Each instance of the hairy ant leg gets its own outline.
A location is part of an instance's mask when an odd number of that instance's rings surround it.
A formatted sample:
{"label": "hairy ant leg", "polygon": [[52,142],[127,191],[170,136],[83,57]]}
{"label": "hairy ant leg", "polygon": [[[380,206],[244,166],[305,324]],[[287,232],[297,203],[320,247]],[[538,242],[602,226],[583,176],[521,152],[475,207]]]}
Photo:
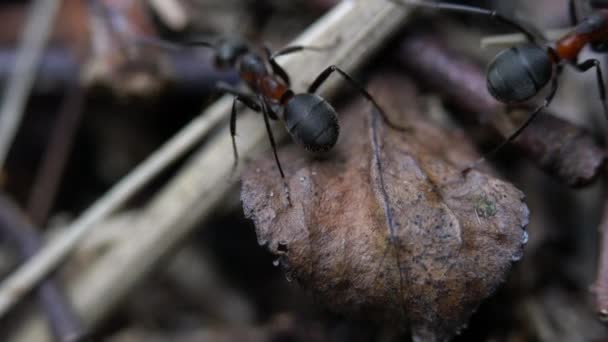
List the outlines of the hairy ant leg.
{"label": "hairy ant leg", "polygon": [[597,82],[600,98],[603,108],[605,117],[608,119],[608,106],[606,102],[606,93],[602,73],[600,61],[596,59],[589,59],[577,64],[572,64],[576,71],[583,73],[594,67],[596,68],[596,74]]}
{"label": "hairy ant leg", "polygon": [[347,73],[336,66],[333,65],[328,67],[317,76],[317,77],[308,88],[308,93],[315,93],[318,88],[324,83],[333,72],[337,72],[355,88],[369,101],[373,104],[380,114],[387,125],[394,129],[401,131],[407,131],[412,129],[407,126],[401,126],[391,121],[384,110],[382,108],[375,100],[367,90],[353,78]]}
{"label": "hairy ant leg", "polygon": [[551,88],[543,103],[536,108],[519,128],[510,135],[501,143],[492,150],[464,169],[462,171],[463,175],[467,173],[490,157],[496,154],[500,150],[515,139],[529,126],[542,110],[548,107],[552,101],[558,89],[558,80],[564,67],[560,63],[557,67],[556,73],[552,79]]}

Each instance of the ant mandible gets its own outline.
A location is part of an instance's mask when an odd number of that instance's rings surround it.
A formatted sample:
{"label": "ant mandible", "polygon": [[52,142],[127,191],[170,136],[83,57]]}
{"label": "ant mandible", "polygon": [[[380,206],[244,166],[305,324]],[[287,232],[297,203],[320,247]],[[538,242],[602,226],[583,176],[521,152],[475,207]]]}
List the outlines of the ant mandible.
{"label": "ant mandible", "polygon": [[596,9],[591,15],[579,22],[576,18],[575,8],[573,0],[569,2],[572,17],[576,26],[568,33],[556,41],[553,46],[543,47],[532,32],[519,23],[494,11],[471,6],[443,3],[436,3],[414,0],[388,0],[400,6],[408,6],[425,7],[449,11],[482,15],[507,24],[525,35],[529,42],[524,44],[514,46],[499,53],[490,63],[487,69],[487,87],[491,95],[499,101],[508,104],[521,103],[535,96],[551,81],[551,87],[548,94],[541,105],[535,108],[523,124],[519,127],[501,143],[462,172],[467,172],[483,161],[497,152],[520,135],[532,122],[543,109],[549,106],[554,97],[558,87],[558,80],[564,65],[571,65],[576,71],[583,72],[595,67],[600,99],[602,103],[605,115],[608,120],[608,107],[606,103],[606,95],[600,63],[597,59],[588,59],[582,62],[578,62],[578,56],[584,47],[588,44],[599,48],[608,41],[608,10],[602,10]]}

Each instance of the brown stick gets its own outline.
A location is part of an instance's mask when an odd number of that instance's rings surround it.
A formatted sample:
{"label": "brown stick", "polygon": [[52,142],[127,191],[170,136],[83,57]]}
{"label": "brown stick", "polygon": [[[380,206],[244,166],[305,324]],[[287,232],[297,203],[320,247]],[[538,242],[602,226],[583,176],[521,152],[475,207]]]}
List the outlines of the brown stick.
{"label": "brown stick", "polygon": [[608,199],[604,205],[601,221],[599,227],[600,240],[598,264],[596,279],[593,289],[595,296],[595,308],[599,318],[603,321],[608,321]]}
{"label": "brown stick", "polygon": [[82,116],[85,93],[83,88],[76,84],[68,90],[63,101],[57,121],[54,128],[44,157],[33,184],[32,191],[28,200],[27,211],[34,224],[39,225],[44,224],[53,205],[66,163],[72,148],[75,134]]}
{"label": "brown stick", "polygon": [[[46,279],[37,287],[36,292],[38,299],[46,315],[54,335],[57,341],[66,342],[82,341],[86,339],[86,334],[79,319],[68,302],[64,294],[59,287],[57,281],[50,277]],[[21,255],[24,260],[35,254],[40,248],[42,243],[36,229],[32,226],[24,215],[16,205],[4,195],[0,194],[0,234],[10,240],[18,246]]]}

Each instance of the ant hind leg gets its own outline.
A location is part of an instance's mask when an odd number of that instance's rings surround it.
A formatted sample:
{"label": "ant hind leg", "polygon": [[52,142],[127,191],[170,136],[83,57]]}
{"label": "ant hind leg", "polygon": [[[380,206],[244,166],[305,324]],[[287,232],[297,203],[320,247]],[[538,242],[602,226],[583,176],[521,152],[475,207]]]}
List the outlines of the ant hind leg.
{"label": "ant hind leg", "polygon": [[369,101],[370,101],[379,112],[383,119],[389,127],[401,131],[408,131],[412,128],[408,126],[401,126],[391,121],[391,120],[386,113],[382,108],[375,100],[368,91],[351,76],[347,73],[336,66],[333,65],[328,67],[323,71],[322,71],[308,88],[308,93],[315,93],[318,88],[324,83],[333,72],[337,72],[355,88]]}
{"label": "ant hind leg", "polygon": [[486,160],[494,155],[504,147],[515,139],[531,124],[541,111],[549,106],[553,99],[556,93],[558,86],[558,80],[562,70],[563,69],[561,65],[558,65],[555,76],[553,78],[550,92],[549,93],[542,104],[537,107],[520,127],[510,135],[501,143],[492,150],[484,155],[473,163],[461,171],[464,175]]}

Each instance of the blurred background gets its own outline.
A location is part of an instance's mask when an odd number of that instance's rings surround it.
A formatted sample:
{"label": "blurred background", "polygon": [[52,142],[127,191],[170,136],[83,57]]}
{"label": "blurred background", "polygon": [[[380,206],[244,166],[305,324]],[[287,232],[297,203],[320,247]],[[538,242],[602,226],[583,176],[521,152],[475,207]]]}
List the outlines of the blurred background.
{"label": "blurred background", "polygon": [[[0,100],[0,108],[18,96],[23,97],[22,119],[15,129],[0,174],[4,210],[0,232],[0,279],[7,275],[47,237],[59,235],[65,226],[221,95],[214,87],[220,81],[235,85],[240,82],[235,70],[219,70],[214,63],[212,50],[201,48],[174,50],[137,42],[137,37],[154,37],[173,42],[241,35],[255,47],[267,42],[274,50],[285,45],[336,4],[337,0],[132,0],[61,0],[55,15],[43,11],[34,15],[35,1],[4,0],[0,5]],[[532,215],[524,258],[515,264],[508,282],[478,310],[457,341],[607,341],[608,331],[598,318],[595,290],[601,241],[599,231],[605,202],[602,180],[607,121],[603,117],[594,72],[579,74],[566,69],[550,111],[557,121],[542,123],[519,143],[504,149],[492,162],[498,174],[524,191]],[[328,311],[297,284],[291,283],[274,263],[274,257],[258,244],[253,223],[243,217],[238,188],[231,190],[216,211],[159,263],[110,309],[83,319],[94,328],[79,328],[78,318],[66,326],[87,333],[96,340],[126,341],[408,341],[407,334],[368,322],[356,322]],[[452,92],[459,85],[438,81],[450,66],[429,64],[419,68],[408,42],[421,40],[442,47],[447,58],[474,65],[478,82],[489,60],[506,46],[479,47],[481,38],[510,32],[508,27],[484,18],[422,9],[416,12],[399,33],[356,76],[361,80],[392,74],[414,79],[421,89],[432,120],[464,128],[483,152],[500,142],[500,127],[475,111],[487,111],[467,102],[466,94]],[[130,200],[126,209],[104,224],[55,275],[53,287],[60,301],[45,302],[33,294],[0,320],[2,341],[31,341],[32,324],[47,324],[39,312],[59,312],[60,317],[71,309],[60,293],[72,297],[75,289],[103,298],[107,294],[73,285],[117,239],[124,239],[123,230],[155,191],[172,178],[183,159]],[[496,10],[543,30],[571,26],[567,0],[511,1],[459,1]],[[29,70],[33,86],[20,94],[8,93],[27,25],[50,20],[55,24],[34,68]],[[544,148],[534,138],[552,133],[560,144]],[[560,156],[570,147],[573,155],[557,161],[542,159],[548,149]],[[580,58],[598,57],[605,67],[605,56],[586,49]],[[581,17],[593,10],[588,3],[579,2]],[[497,115],[503,115],[505,108],[491,105]],[[334,102],[338,108],[349,97],[343,96]],[[582,175],[567,172],[579,168]]]}

